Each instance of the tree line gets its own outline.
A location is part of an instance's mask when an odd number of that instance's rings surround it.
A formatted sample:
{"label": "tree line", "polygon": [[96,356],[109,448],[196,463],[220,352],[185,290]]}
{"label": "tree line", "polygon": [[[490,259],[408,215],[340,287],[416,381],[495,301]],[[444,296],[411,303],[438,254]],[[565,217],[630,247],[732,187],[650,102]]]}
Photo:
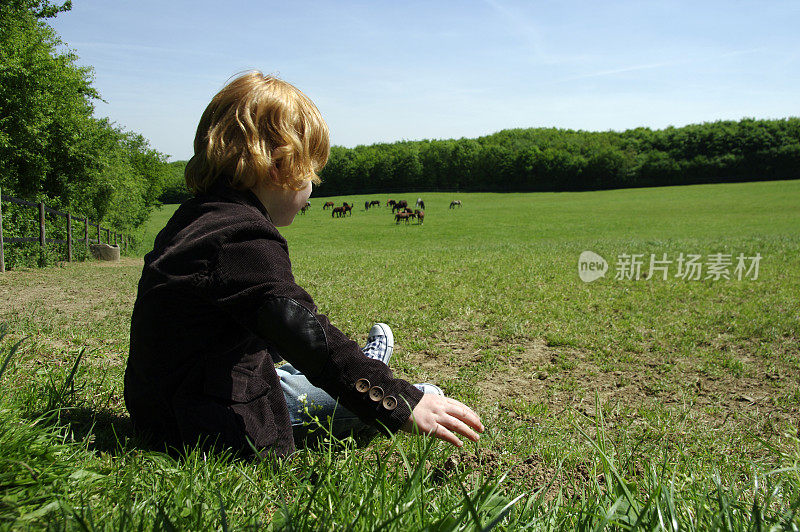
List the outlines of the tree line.
{"label": "tree line", "polygon": [[329,163],[320,174],[324,182],[318,188],[319,196],[357,193],[402,192],[418,190],[465,191],[564,191],[719,182],[800,178],[800,117],[777,120],[758,120],[722,121],[656,130],[640,128],[619,132],[595,132],[558,129],[513,129],[474,139],[407,141],[350,148],[332,147]]}
{"label": "tree line", "polygon": [[108,121],[94,117],[94,103],[101,97],[92,85],[93,73],[91,68],[77,65],[78,57],[66,48],[47,20],[71,8],[71,2],[53,3],[48,0],[5,0],[0,3],[0,188],[4,194],[17,196],[32,201],[44,201],[50,206],[126,232],[141,225],[158,202],[167,172],[166,156],[153,149],[145,138]]}

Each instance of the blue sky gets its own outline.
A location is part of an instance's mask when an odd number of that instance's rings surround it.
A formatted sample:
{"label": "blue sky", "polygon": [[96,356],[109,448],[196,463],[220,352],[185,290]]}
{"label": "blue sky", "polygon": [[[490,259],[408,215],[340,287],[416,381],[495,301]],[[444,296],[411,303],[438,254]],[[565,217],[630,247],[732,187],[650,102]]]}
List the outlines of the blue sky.
{"label": "blue sky", "polygon": [[515,127],[554,127],[591,130],[620,130],[641,126],[656,128],[723,119],[800,117],[800,1],[652,1],[596,2],[486,0],[477,2],[308,2],[100,0],[73,0],[73,9],[50,21],[64,40],[95,73],[95,85],[107,103],[97,102],[95,112],[147,137],[155,148],[178,160],[191,157],[195,126],[207,103],[232,75],[252,68],[275,74],[299,87],[314,100],[329,123],[333,144],[348,146],[406,139],[475,137]]}

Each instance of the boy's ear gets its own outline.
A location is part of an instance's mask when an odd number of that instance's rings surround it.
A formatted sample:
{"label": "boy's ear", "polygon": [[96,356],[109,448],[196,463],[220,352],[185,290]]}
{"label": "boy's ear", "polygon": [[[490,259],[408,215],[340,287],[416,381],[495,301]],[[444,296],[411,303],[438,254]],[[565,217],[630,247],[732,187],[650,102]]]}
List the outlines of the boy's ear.
{"label": "boy's ear", "polygon": [[277,184],[281,183],[280,176],[278,169],[274,166],[272,166],[269,171],[270,177],[273,182],[273,184],[277,185]]}

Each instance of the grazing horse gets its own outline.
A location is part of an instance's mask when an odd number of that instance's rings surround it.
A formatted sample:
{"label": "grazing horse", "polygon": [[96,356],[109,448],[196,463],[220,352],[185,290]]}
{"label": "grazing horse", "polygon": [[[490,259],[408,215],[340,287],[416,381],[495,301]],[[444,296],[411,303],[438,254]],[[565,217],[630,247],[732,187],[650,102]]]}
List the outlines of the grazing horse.
{"label": "grazing horse", "polygon": [[378,200],[373,200],[369,202],[370,207],[375,206],[381,207],[380,206],[380,201]]}
{"label": "grazing horse", "polygon": [[410,219],[414,217],[414,214],[409,212],[398,212],[395,216],[396,224],[400,224],[400,221],[404,221],[408,223]]}
{"label": "grazing horse", "polygon": [[365,206],[365,211],[369,210],[369,209],[371,205],[369,201],[365,201],[364,208]]}
{"label": "grazing horse", "polygon": [[392,210],[393,214],[396,210],[401,210],[408,207],[407,201],[406,200],[402,200],[397,202],[392,206]]}
{"label": "grazing horse", "polygon": [[461,207],[462,205],[462,204],[460,200],[455,200],[451,201],[449,208],[452,209],[456,207],[456,206]]}
{"label": "grazing horse", "polygon": [[416,203],[415,207],[421,209],[425,210],[425,204],[422,198],[418,198],[416,202]]}
{"label": "grazing horse", "polygon": [[333,208],[335,204],[331,201],[327,201],[323,206],[323,210],[325,210],[330,207],[331,208]]}
{"label": "grazing horse", "polygon": [[424,210],[415,209],[413,215],[417,218],[418,222],[418,224],[423,224],[424,222],[424,217],[425,215]]}
{"label": "grazing horse", "polygon": [[342,207],[343,211],[342,217],[346,214],[350,214],[352,217],[352,205],[350,205],[346,202],[344,202]]}
{"label": "grazing horse", "polygon": [[389,207],[394,207],[396,203],[396,201],[392,199],[389,199],[387,202],[386,206]]}
{"label": "grazing horse", "polygon": [[343,217],[344,215],[344,207],[334,207],[332,210],[332,219],[334,216],[339,217]]}
{"label": "grazing horse", "polygon": [[305,205],[301,208],[300,212],[301,214],[305,214],[308,209],[310,208],[311,204],[311,203],[307,201]]}

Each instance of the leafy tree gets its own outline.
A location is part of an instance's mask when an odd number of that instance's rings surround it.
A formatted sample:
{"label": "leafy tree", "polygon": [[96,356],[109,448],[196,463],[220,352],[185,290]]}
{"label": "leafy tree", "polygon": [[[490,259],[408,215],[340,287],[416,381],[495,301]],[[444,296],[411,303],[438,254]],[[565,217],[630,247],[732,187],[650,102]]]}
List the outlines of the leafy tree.
{"label": "leafy tree", "polygon": [[168,204],[181,203],[192,196],[186,185],[184,174],[187,161],[176,161],[167,164],[163,188],[159,200],[162,203]]}
{"label": "leafy tree", "polygon": [[142,223],[160,195],[165,171],[165,157],[151,148],[144,138],[93,116],[93,101],[100,97],[92,85],[92,68],[77,65],[77,57],[72,51],[62,51],[63,43],[45,20],[71,8],[70,1],[58,4],[45,0],[5,0],[0,3],[0,186],[6,192],[32,199],[45,199],[49,205],[79,215],[87,215],[96,222],[116,224],[116,229],[129,229]]}

